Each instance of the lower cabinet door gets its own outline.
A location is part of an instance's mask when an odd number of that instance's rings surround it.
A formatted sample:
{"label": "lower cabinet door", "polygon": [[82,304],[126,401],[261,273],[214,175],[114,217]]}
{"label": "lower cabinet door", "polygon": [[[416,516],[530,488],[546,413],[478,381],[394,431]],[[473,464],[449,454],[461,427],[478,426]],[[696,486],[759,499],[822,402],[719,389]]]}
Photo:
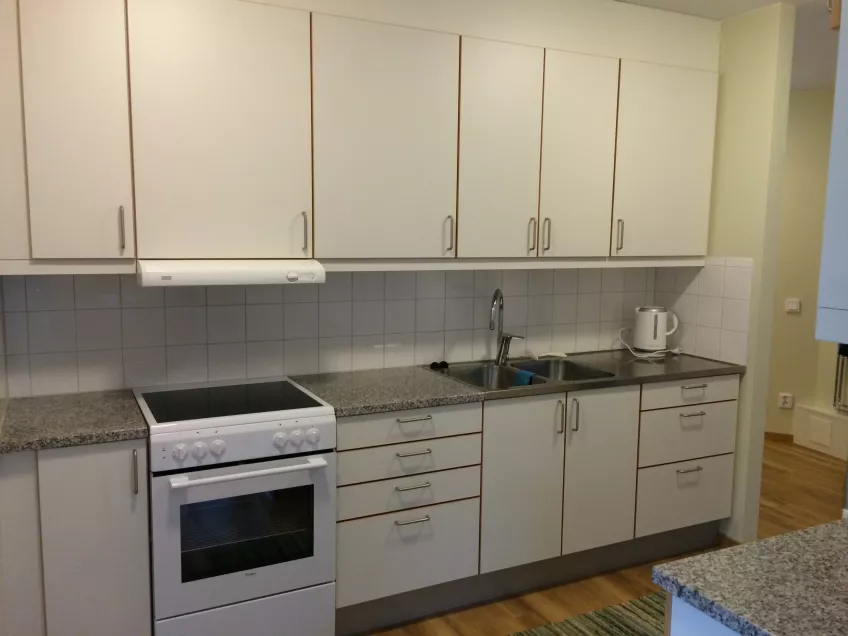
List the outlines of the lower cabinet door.
{"label": "lower cabinet door", "polygon": [[478,574],[479,542],[479,498],[455,502],[339,523],[337,527],[337,607],[343,607],[471,576]]}

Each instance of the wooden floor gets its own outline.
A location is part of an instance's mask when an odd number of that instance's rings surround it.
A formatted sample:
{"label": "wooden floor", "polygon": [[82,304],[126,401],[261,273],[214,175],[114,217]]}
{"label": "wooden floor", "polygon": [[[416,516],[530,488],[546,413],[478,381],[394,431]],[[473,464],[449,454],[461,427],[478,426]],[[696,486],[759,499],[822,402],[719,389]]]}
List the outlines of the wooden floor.
{"label": "wooden floor", "polygon": [[[384,632],[382,636],[503,636],[638,598],[657,590],[650,580],[652,564],[646,564],[498,602],[444,615]],[[784,441],[767,439],[765,445],[761,499],[759,535],[763,538],[824,523],[841,517],[846,466],[844,462]]]}

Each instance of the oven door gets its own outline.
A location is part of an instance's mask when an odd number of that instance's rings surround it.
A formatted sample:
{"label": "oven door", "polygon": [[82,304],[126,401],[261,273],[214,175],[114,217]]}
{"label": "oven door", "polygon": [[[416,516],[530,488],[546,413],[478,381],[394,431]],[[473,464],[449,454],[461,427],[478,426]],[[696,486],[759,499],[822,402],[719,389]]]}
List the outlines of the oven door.
{"label": "oven door", "polygon": [[334,452],[152,477],[151,521],[155,615],[158,620],[333,581],[335,577],[335,515],[336,459]]}

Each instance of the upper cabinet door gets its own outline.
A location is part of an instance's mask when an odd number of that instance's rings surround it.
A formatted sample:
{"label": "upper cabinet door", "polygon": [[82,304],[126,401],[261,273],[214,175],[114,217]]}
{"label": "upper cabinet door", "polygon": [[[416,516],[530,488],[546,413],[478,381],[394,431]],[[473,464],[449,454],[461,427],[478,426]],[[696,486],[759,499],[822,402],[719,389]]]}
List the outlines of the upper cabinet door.
{"label": "upper cabinet door", "polygon": [[455,257],[459,80],[459,36],[316,14],[313,18],[315,252],[318,258],[431,258]]}
{"label": "upper cabinet door", "polygon": [[19,7],[32,252],[34,258],[117,258],[134,256],[132,170],[131,166],[125,5],[123,0],[77,0],[68,3],[51,0],[20,0]]}
{"label": "upper cabinet door", "polygon": [[618,98],[619,60],[547,50],[545,64],[544,111],[540,198],[541,244],[539,255],[549,257],[603,257],[609,254],[614,172],[616,123]]}
{"label": "upper cabinet door", "polygon": [[613,220],[612,256],[697,256],[706,254],[712,181],[718,83],[718,74],[639,62],[622,61]]}
{"label": "upper cabinet door", "polygon": [[306,12],[235,0],[129,0],[129,27],[133,116],[133,132],[140,258],[301,258],[311,256],[311,154],[310,15]]}
{"label": "upper cabinet door", "polygon": [[536,256],[537,250],[538,206],[544,60],[544,49],[463,37],[461,51],[461,76],[458,213],[459,223],[458,250],[461,257],[519,257]]}

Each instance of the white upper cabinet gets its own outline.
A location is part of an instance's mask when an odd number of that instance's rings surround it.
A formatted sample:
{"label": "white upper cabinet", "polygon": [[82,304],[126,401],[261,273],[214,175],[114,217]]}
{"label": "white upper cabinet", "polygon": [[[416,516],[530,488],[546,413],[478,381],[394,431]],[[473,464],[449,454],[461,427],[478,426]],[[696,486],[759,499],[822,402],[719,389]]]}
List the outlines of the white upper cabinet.
{"label": "white upper cabinet", "polygon": [[614,201],[612,255],[627,257],[650,256],[696,256],[706,254],[710,208],[718,84],[718,76],[714,73],[624,60],[621,64],[621,72]]}
{"label": "white upper cabinet", "polygon": [[459,222],[458,253],[460,257],[520,257],[535,256],[537,252],[540,153],[542,118],[542,88],[545,59],[544,49],[463,37],[461,51],[461,77],[458,214]]}
{"label": "white upper cabinet", "polygon": [[17,0],[0,0],[0,141],[0,219],[0,259],[28,259],[30,255],[24,147],[23,119],[21,97],[21,85],[17,9]]}
{"label": "white upper cabinet", "polygon": [[50,0],[20,0],[20,29],[32,251],[33,258],[117,258],[134,256],[132,170],[131,166],[125,5],[123,0],[77,0],[69,3]]}
{"label": "white upper cabinet", "polygon": [[435,258],[456,256],[457,147],[459,88],[459,36],[316,14],[313,18],[314,175],[315,200],[315,254],[317,258]]}
{"label": "white upper cabinet", "polygon": [[311,148],[310,13],[238,0],[129,0],[129,30],[132,90],[134,156],[140,258],[301,258],[311,256]]}
{"label": "white upper cabinet", "polygon": [[540,200],[540,255],[548,257],[603,257],[609,254],[615,155],[616,122],[618,97],[619,60],[550,50],[546,50]]}

